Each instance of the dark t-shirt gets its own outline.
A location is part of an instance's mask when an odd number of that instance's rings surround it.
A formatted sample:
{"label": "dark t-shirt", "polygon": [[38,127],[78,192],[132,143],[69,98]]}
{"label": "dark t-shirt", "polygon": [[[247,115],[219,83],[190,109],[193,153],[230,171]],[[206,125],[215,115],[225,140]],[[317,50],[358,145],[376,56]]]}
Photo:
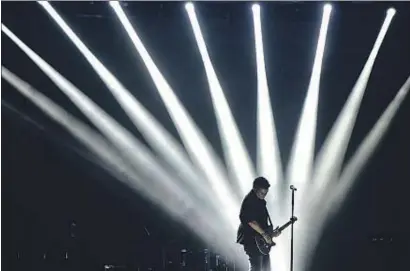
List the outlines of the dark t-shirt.
{"label": "dark t-shirt", "polygon": [[[268,212],[266,206],[266,201],[258,198],[253,190],[251,190],[244,199],[242,203],[239,217],[241,224],[238,230],[238,242],[242,244],[254,244],[254,236],[259,234],[247,224],[250,222],[255,221],[264,229],[268,227]],[[239,238],[239,235],[243,235],[243,238]]]}

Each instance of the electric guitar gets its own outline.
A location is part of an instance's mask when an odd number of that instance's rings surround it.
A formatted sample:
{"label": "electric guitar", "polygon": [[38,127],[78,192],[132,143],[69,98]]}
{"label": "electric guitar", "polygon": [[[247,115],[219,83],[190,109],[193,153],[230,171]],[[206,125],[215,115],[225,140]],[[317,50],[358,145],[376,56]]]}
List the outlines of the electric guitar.
{"label": "electric guitar", "polygon": [[[255,240],[257,247],[261,254],[266,255],[268,255],[272,247],[276,245],[276,243],[272,240],[272,243],[270,244],[266,242],[262,235],[257,235],[256,237],[255,235]],[[273,240],[275,234],[281,232],[285,229],[292,224],[297,221],[297,217],[292,217],[289,221],[280,227],[273,229],[273,226],[270,226],[267,230],[266,228],[265,233],[272,237]]]}

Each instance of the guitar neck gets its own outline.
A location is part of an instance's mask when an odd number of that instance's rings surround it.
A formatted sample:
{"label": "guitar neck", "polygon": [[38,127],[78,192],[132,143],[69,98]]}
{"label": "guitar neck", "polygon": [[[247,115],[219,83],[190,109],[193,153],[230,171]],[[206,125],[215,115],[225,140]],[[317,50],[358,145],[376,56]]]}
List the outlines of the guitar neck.
{"label": "guitar neck", "polygon": [[278,231],[280,231],[280,232],[287,228],[289,226],[293,223],[292,221],[288,221],[288,222],[283,225],[284,226],[279,227]]}

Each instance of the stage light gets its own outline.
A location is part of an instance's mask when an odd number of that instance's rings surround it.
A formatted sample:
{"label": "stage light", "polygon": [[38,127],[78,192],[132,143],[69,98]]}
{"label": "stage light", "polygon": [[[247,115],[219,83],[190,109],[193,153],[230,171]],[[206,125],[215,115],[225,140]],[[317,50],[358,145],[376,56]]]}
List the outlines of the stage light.
{"label": "stage light", "polygon": [[258,4],[253,4],[252,7],[252,11],[255,12],[260,12],[260,5]]}
{"label": "stage light", "polygon": [[329,13],[330,13],[332,9],[332,5],[328,3],[329,4],[325,4],[324,7],[324,12]]}
{"label": "stage light", "polygon": [[392,16],[394,16],[396,13],[396,9],[392,8],[389,8],[387,11],[387,15]]}
{"label": "stage light", "polygon": [[186,10],[189,11],[193,11],[194,10],[194,6],[193,3],[189,2],[190,3],[186,3],[185,6]]}

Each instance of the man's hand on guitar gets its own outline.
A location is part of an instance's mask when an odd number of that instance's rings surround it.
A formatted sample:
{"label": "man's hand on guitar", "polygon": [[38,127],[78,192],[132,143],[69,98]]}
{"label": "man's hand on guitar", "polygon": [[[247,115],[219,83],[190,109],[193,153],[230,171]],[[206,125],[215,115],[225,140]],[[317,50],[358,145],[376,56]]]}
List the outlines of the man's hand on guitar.
{"label": "man's hand on guitar", "polygon": [[268,244],[272,244],[273,243],[272,238],[269,234],[265,233],[263,233],[262,236],[264,239]]}

